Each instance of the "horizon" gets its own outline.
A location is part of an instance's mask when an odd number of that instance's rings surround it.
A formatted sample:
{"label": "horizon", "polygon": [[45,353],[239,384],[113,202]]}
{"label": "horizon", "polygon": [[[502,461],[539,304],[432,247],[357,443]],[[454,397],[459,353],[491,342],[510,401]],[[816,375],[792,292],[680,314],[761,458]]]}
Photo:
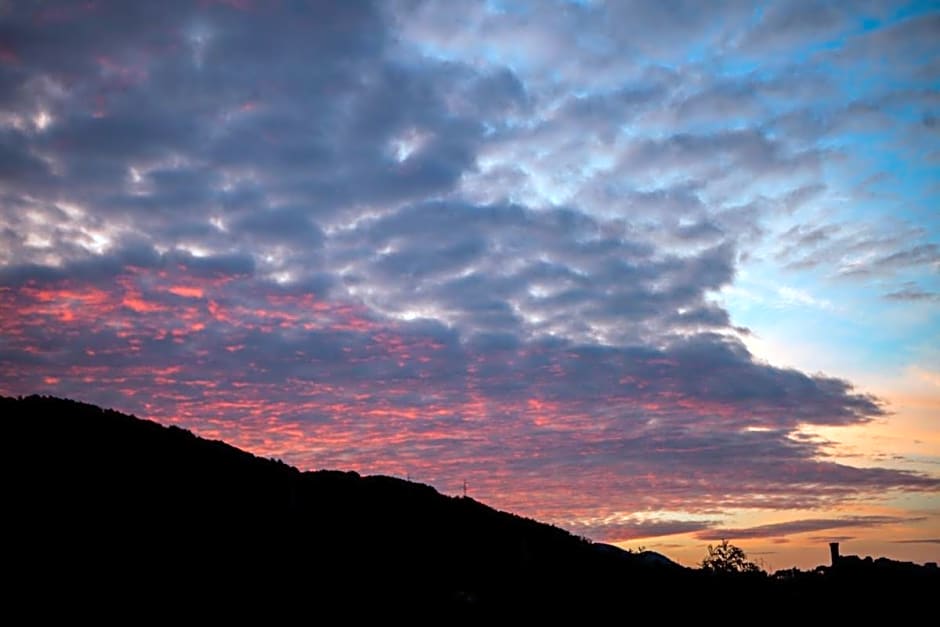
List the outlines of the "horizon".
{"label": "horizon", "polygon": [[940,562],[940,110],[940,8],[926,0],[849,6],[804,1],[714,4],[577,0],[450,3],[440,0],[347,3],[238,0],[73,3],[0,2],[0,394],[63,396],[179,427],[306,470],[335,469],[405,478],[483,502],[621,548],[655,550],[686,566],[698,566],[708,545],[726,538],[771,570],[828,564],[828,542],[839,541],[844,554]]}
{"label": "horizon", "polygon": [[[414,480],[409,476],[404,477],[392,475],[376,474],[372,475],[364,474],[359,476],[363,478],[373,477],[393,479],[409,483],[426,486],[432,489],[439,495],[451,498],[458,498],[469,499],[485,506],[490,507],[487,503],[475,499],[468,489],[466,483],[462,484],[460,493],[449,493],[429,484]],[[654,552],[669,558],[674,562],[693,569],[702,568],[702,558],[686,564],[674,558],[665,551],[655,551],[651,548],[641,544],[635,547],[621,547],[617,543],[613,544],[601,542],[582,536],[576,536],[590,542],[619,548],[634,553]],[[32,398],[46,399],[71,403],[80,403],[92,408],[107,411],[117,412],[125,416],[159,424],[144,417],[122,412],[113,408],[101,407],[91,404],[86,404],[82,401],[51,396],[33,396],[16,397],[21,400],[28,400]],[[747,561],[757,566],[763,571],[768,574],[787,569],[778,569],[762,557],[763,554],[756,554],[753,558],[748,553]],[[877,559],[884,556],[861,555],[845,552],[843,543],[835,541],[840,558],[852,557]],[[289,466],[300,473],[337,472],[348,472],[341,469],[324,468],[310,469],[305,469]],[[733,547],[737,546],[727,538],[716,538],[714,542],[704,546],[706,551],[725,542]],[[831,543],[825,543],[825,553],[828,558],[825,562],[821,561],[817,566],[830,566],[832,561]],[[259,460],[284,463],[282,459],[255,456]],[[228,445],[233,446],[222,440],[207,440]],[[238,451],[251,453],[235,446]],[[513,512],[502,512],[514,515],[519,515]],[[916,565],[927,565],[914,561]],[[9,398],[0,396],[0,399]],[[504,511],[493,508],[499,512]]]}

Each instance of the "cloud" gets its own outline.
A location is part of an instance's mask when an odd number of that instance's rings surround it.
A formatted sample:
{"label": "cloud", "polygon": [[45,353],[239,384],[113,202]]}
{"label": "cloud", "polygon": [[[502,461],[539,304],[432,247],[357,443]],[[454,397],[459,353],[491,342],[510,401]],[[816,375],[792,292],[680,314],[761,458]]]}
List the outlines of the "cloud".
{"label": "cloud", "polygon": [[819,531],[829,529],[838,529],[858,527],[867,528],[924,520],[920,518],[910,518],[891,516],[870,515],[868,516],[850,516],[827,519],[806,519],[735,529],[712,529],[697,533],[696,537],[703,540],[773,538],[808,532]]}
{"label": "cloud", "polygon": [[[722,508],[818,507],[891,490],[932,491],[939,487],[933,476],[889,468],[856,468],[827,460],[817,442],[798,436],[804,425],[858,426],[887,416],[880,401],[844,380],[769,366],[747,352],[733,316],[716,298],[755,257],[858,281],[901,280],[888,299],[916,300],[938,260],[931,230],[901,220],[889,228],[814,214],[818,206],[847,195],[826,178],[826,168],[851,161],[847,128],[920,129],[933,101],[917,65],[898,85],[849,96],[829,65],[853,63],[835,52],[809,72],[810,56],[778,61],[790,43],[819,56],[816,44],[843,32],[845,14],[834,8],[814,23],[797,4],[776,6],[755,22],[749,2],[665,9],[659,2],[524,4],[511,11],[490,4],[402,3],[161,3],[160,10],[125,2],[70,3],[10,4],[0,30],[0,392],[12,394],[52,391],[178,424],[305,467],[337,467],[412,476],[446,490],[468,479],[475,494],[505,508],[556,521],[592,521],[591,534],[608,537],[705,531],[685,520],[624,518],[624,513],[668,510],[703,514]],[[895,57],[908,47],[904,31],[928,47],[929,18],[880,25],[872,41]],[[892,176],[858,166],[868,181],[855,193],[885,193]],[[899,160],[912,163],[919,143],[906,135],[890,135]],[[826,306],[808,292],[784,291],[790,301]],[[769,53],[756,44],[767,27]]]}
{"label": "cloud", "polygon": [[[915,11],[912,15],[904,16],[899,19],[882,21],[882,28],[869,29],[859,33],[846,42],[846,45],[832,52],[832,56],[838,61],[844,64],[855,63],[873,63],[880,71],[886,71],[893,64],[898,64],[908,72],[915,71],[930,63],[923,55],[935,48],[935,37],[940,28],[940,18],[934,9],[923,11]],[[894,73],[899,70],[895,66]]]}
{"label": "cloud", "polygon": [[818,535],[816,536],[809,536],[809,540],[815,543],[844,542],[848,542],[856,539],[856,536],[840,535]]}
{"label": "cloud", "polygon": [[569,530],[579,534],[583,534],[597,541],[619,542],[647,538],[654,538],[693,532],[706,528],[712,523],[708,521],[666,520],[648,520],[632,519],[610,523],[603,523],[593,526],[568,525]]}
{"label": "cloud", "polygon": [[138,265],[102,264],[83,271],[79,263],[52,274],[28,268],[7,271],[0,290],[4,310],[16,312],[0,329],[6,342],[0,360],[0,387],[6,394],[47,390],[52,376],[55,391],[186,426],[307,468],[340,467],[416,477],[444,488],[468,478],[475,491],[507,507],[557,520],[606,515],[648,507],[707,511],[719,507],[806,507],[847,499],[861,492],[897,489],[935,491],[938,482],[924,475],[885,468],[856,468],[823,460],[816,442],[791,436],[803,424],[857,425],[883,413],[879,404],[843,381],[757,364],[739,342],[727,336],[701,333],[671,340],[665,347],[600,345],[553,337],[477,331],[468,335],[433,318],[388,316],[345,293],[335,282],[278,284],[235,257],[193,257],[185,253],[123,253]]}
{"label": "cloud", "polygon": [[922,241],[926,234],[923,229],[902,225],[888,224],[877,230],[868,226],[858,227],[843,224],[797,225],[789,229],[782,237],[783,244],[776,256],[791,269],[830,268],[830,272],[834,277],[859,280],[874,277],[891,277],[909,270],[931,271],[940,264],[940,250],[936,244]]}
{"label": "cloud", "polygon": [[915,282],[905,282],[898,290],[884,294],[885,298],[896,301],[909,302],[934,301],[940,299],[940,294],[933,292],[929,292],[922,290]]}
{"label": "cloud", "polygon": [[744,36],[741,45],[747,51],[776,52],[790,50],[796,46],[800,47],[817,45],[838,39],[854,26],[854,15],[840,5],[827,3],[781,2],[768,7],[762,12],[759,23]]}
{"label": "cloud", "polygon": [[365,293],[365,301],[380,311],[397,316],[428,312],[470,332],[507,332],[619,343],[657,332],[664,312],[674,312],[687,325],[699,328],[727,328],[727,317],[705,301],[706,293],[729,282],[733,274],[733,248],[721,245],[690,256],[655,255],[647,242],[630,239],[622,222],[602,222],[572,210],[533,210],[517,206],[470,206],[449,202],[407,207],[358,224],[328,244],[328,254],[347,269],[344,277],[356,294]]}

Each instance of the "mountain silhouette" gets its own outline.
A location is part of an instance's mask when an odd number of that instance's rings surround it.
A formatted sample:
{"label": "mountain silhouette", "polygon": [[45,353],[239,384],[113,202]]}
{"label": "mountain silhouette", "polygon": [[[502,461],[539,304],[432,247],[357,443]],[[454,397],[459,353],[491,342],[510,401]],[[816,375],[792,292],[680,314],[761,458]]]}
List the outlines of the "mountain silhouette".
{"label": "mountain silhouette", "polygon": [[[340,611],[346,622],[379,612],[419,612],[424,616],[473,618],[491,616],[558,617],[560,612],[601,613],[624,609],[622,604],[665,593],[685,601],[668,609],[673,614],[713,597],[733,584],[676,564],[654,552],[634,554],[578,537],[556,527],[496,510],[469,498],[444,496],[428,486],[395,478],[334,471],[302,472],[279,461],[261,458],[226,444],[200,438],[187,431],[70,400],[33,396],[25,398],[0,397],[5,460],[6,568],[15,575],[10,597],[68,599],[85,607],[107,606],[118,598],[144,608],[193,603],[262,607],[271,612]],[[819,581],[795,577],[776,584],[763,575],[735,578],[734,589],[758,600],[788,596],[808,600],[820,590]],[[830,586],[818,594],[840,589]]]}
{"label": "mountain silhouette", "polygon": [[269,593],[302,587],[305,595],[335,601],[336,595],[444,607],[488,607],[523,606],[552,599],[569,602],[602,598],[615,573],[641,572],[645,577],[682,568],[672,564],[657,569],[625,552],[604,550],[561,529],[493,509],[469,498],[443,496],[429,486],[390,477],[331,471],[302,472],[279,461],[260,458],[223,443],[200,438],[187,431],[73,401],[37,396],[19,399],[0,398],[7,450],[19,457],[19,481],[14,481],[11,505],[21,537],[32,541],[19,547],[40,578],[50,572],[78,582],[89,563],[119,584],[131,580],[151,582],[158,572],[169,571],[176,585],[191,584]]}

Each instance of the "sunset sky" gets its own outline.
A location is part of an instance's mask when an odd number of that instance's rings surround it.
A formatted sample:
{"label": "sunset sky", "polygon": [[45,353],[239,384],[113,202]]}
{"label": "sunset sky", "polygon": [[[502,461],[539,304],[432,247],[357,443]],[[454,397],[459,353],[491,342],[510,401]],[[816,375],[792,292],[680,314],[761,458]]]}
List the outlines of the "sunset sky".
{"label": "sunset sky", "polygon": [[336,468],[407,477],[459,495],[464,479],[477,500],[627,548],[645,546],[693,566],[716,539],[728,538],[770,569],[826,563],[829,540],[842,541],[844,553],[940,561],[940,7],[936,2],[450,1],[163,0],[159,2],[0,0],[0,394],[72,397],[182,427],[306,469]]}

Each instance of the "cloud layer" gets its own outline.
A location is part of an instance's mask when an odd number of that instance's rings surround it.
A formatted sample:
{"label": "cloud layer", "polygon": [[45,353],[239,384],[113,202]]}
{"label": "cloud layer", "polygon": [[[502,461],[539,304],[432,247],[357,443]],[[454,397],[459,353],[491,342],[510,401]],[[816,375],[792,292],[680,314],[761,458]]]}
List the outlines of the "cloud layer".
{"label": "cloud layer", "polygon": [[858,527],[875,527],[908,522],[915,522],[923,519],[876,515],[861,515],[827,519],[804,519],[737,529],[715,529],[697,532],[696,537],[707,540],[763,538],[780,538],[792,534]]}
{"label": "cloud layer", "polygon": [[[856,426],[886,416],[882,403],[842,379],[769,366],[748,353],[739,328],[715,295],[757,254],[786,266],[874,284],[895,302],[930,302],[939,257],[931,229],[907,220],[851,226],[834,217],[814,223],[806,207],[844,196],[823,174],[828,162],[846,163],[853,133],[880,133],[906,159],[922,154],[934,120],[936,65],[912,53],[936,50],[936,14],[873,9],[864,15],[880,27],[859,31],[859,16],[834,8],[808,18],[804,5],[781,3],[754,20],[749,2],[663,13],[659,3],[521,5],[513,12],[467,4],[456,21],[451,3],[163,2],[158,9],[127,2],[4,4],[0,34],[0,392],[54,391],[185,426],[306,467],[339,467],[409,476],[451,490],[466,478],[475,496],[611,540],[696,531],[717,523],[713,512],[727,508],[819,507],[889,490],[937,491],[938,479],[893,468],[855,468],[826,458],[824,441],[804,435],[805,426]],[[836,74],[802,67],[851,68],[873,49],[894,65],[892,86],[848,97]],[[630,517],[645,510],[704,514],[706,523]],[[885,193],[885,176],[851,185],[854,196]],[[720,71],[709,73],[695,46],[713,47]],[[779,50],[791,50],[792,64],[778,64]]]}

